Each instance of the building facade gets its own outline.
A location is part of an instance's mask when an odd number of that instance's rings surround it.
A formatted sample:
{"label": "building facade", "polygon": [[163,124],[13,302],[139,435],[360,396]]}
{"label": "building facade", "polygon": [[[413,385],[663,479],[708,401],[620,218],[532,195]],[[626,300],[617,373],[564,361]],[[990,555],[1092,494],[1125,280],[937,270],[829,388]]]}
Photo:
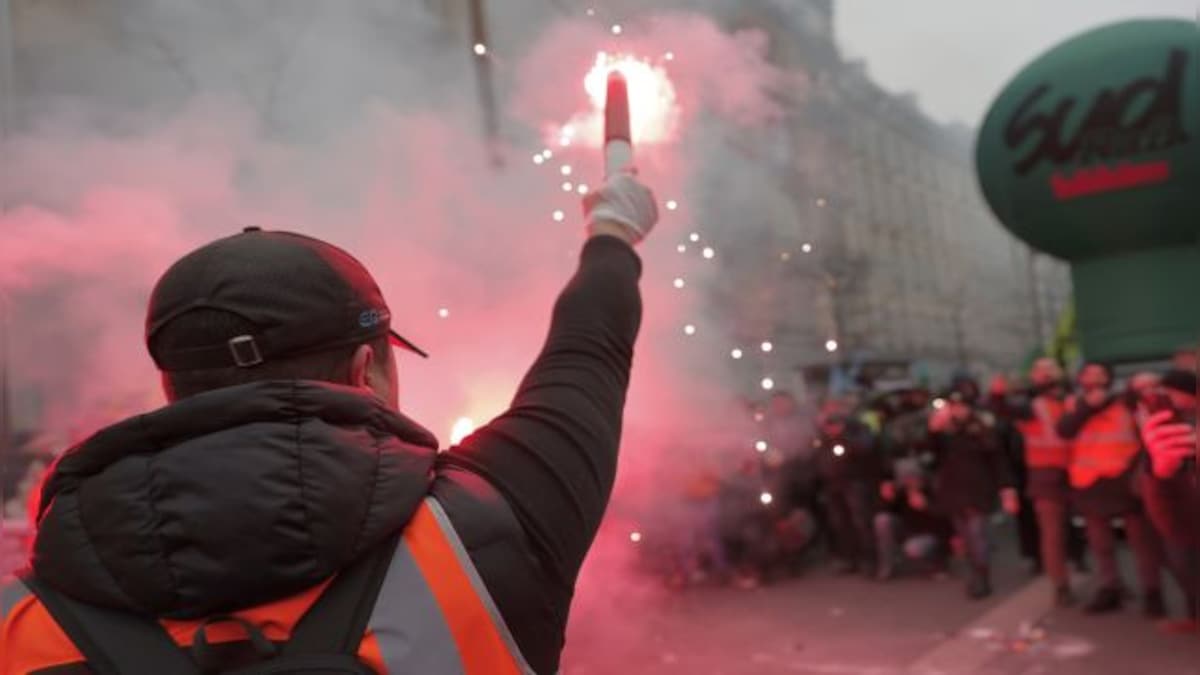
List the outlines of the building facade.
{"label": "building facade", "polygon": [[[913,96],[888,93],[870,79],[863,64],[842,59],[833,37],[835,8],[830,0],[760,1],[742,3],[722,18],[731,29],[758,29],[770,35],[772,61],[782,69],[806,72],[808,84],[764,157],[787,182],[795,211],[795,221],[777,224],[778,246],[792,252],[794,264],[802,269],[790,276],[791,292],[777,295],[778,332],[798,335],[798,340],[778,340],[785,352],[774,357],[821,374],[833,364],[866,371],[887,365],[938,380],[961,368],[980,373],[1015,369],[1049,340],[1071,292],[1067,266],[1036,253],[1007,233],[992,216],[978,189],[973,160],[973,131],[959,125],[940,125],[921,112]],[[827,341],[836,341],[837,351],[826,351]],[[764,277],[759,283],[779,283]]]}

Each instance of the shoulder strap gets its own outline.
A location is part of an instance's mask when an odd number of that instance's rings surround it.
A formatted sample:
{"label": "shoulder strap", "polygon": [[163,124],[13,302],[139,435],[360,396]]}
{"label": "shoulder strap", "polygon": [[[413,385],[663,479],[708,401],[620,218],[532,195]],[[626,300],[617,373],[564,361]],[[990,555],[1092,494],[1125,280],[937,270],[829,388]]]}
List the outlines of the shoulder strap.
{"label": "shoulder strap", "polygon": [[295,626],[290,639],[283,649],[283,656],[322,654],[341,654],[356,655],[401,536],[399,532],[390,537],[339,573],[333,581]]}
{"label": "shoulder strap", "polygon": [[201,673],[196,664],[174,642],[156,621],[131,613],[93,606],[75,601],[44,584],[31,573],[20,575],[20,580],[34,593],[59,626],[81,652],[92,670],[99,675],[125,675],[137,673],[169,673],[187,675]]}

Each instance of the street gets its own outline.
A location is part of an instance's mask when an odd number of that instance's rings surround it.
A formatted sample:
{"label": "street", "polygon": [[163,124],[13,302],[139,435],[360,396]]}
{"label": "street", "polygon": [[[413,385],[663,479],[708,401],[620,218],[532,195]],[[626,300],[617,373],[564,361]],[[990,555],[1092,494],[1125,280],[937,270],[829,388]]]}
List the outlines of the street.
{"label": "street", "polygon": [[[701,675],[773,674],[844,675],[1039,675],[1080,675],[1142,673],[1168,675],[1200,673],[1200,638],[1164,635],[1139,616],[1135,602],[1118,615],[1091,618],[1076,610],[1050,611],[1050,590],[1044,578],[1032,580],[1021,570],[1008,532],[1001,531],[996,596],[981,604],[966,601],[959,579],[902,578],[886,584],[854,578],[837,578],[819,568],[800,578],[752,591],[708,587],[670,595],[635,586],[605,585],[606,593],[596,594],[582,586],[564,657],[563,675],[687,673]],[[1179,613],[1179,597],[1168,598],[1174,613]],[[1080,577],[1075,587],[1086,590],[1086,579]]]}

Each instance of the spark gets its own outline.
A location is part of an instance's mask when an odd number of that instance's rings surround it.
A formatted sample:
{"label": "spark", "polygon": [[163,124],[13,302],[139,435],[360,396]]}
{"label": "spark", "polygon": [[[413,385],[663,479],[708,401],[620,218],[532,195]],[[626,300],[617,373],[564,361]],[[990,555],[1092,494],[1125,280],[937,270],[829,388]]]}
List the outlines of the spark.
{"label": "spark", "polygon": [[573,171],[572,167],[569,165],[563,165],[560,169],[560,173],[564,176],[570,176]]}
{"label": "spark", "polygon": [[770,353],[773,349],[773,343],[769,341],[764,341],[760,346],[761,350],[765,353]]}
{"label": "spark", "polygon": [[634,543],[638,543],[642,541],[642,535],[639,531],[635,531],[630,533],[629,538],[630,536],[630,541]]}
{"label": "spark", "polygon": [[562,190],[565,192],[570,192],[574,190],[574,184],[569,181],[564,181],[562,184]]}
{"label": "spark", "polygon": [[696,327],[692,324],[686,324],[683,330],[686,335],[691,336],[696,333]]}
{"label": "spark", "polygon": [[831,353],[837,351],[839,346],[837,341],[831,339],[826,341],[825,346],[826,351]]}
{"label": "spark", "polygon": [[755,450],[760,453],[763,453],[767,451],[769,446],[767,442],[763,440],[760,440],[755,443]]}
{"label": "spark", "polygon": [[681,289],[685,287],[685,280],[682,278],[674,278],[673,284],[676,289]]}
{"label": "spark", "polygon": [[694,233],[690,234],[689,238],[691,242],[695,243],[700,241],[700,235],[697,233]]}
{"label": "spark", "polygon": [[834,455],[840,457],[844,455],[846,451],[844,445],[838,444],[833,447],[833,451]]}
{"label": "spark", "polygon": [[565,213],[561,210],[555,210],[552,214],[552,218],[557,222],[563,222],[565,219]]}
{"label": "spark", "polygon": [[544,164],[545,159],[541,153],[537,153],[539,154],[534,155],[533,160],[534,164],[539,165]]}
{"label": "spark", "polygon": [[440,308],[438,311],[438,316],[443,319],[448,318],[449,314],[449,310],[446,308]]}
{"label": "spark", "polygon": [[706,259],[712,259],[715,255],[715,250],[711,247],[705,247],[702,252],[703,257]]}
{"label": "spark", "polygon": [[611,28],[611,32],[615,35],[620,35],[623,31],[623,27],[619,24],[614,24]]}
{"label": "spark", "polygon": [[487,46],[481,43],[476,43],[474,46],[474,53],[479,56],[483,56],[487,54]]}
{"label": "spark", "polygon": [[773,501],[773,497],[771,493],[763,491],[760,496],[760,500],[763,505],[770,505]]}
{"label": "spark", "polygon": [[802,250],[804,253],[808,253],[812,252],[814,246],[810,243],[806,243],[802,245]]}
{"label": "spark", "polygon": [[675,200],[668,200],[665,205],[667,209],[673,211],[678,209],[678,202]]}
{"label": "spark", "polygon": [[672,61],[676,58],[674,52],[667,51],[664,55],[664,59],[667,61]]}
{"label": "spark", "polygon": [[587,194],[589,191],[589,185],[581,183],[577,186],[577,190],[578,194],[583,195]]}
{"label": "spark", "polygon": [[735,360],[740,360],[743,356],[743,351],[739,348],[734,348],[731,352],[731,357]]}
{"label": "spark", "polygon": [[460,417],[454,423],[451,431],[450,438],[451,444],[456,445],[470,435],[475,429],[475,423],[470,417]]}
{"label": "spark", "polygon": [[773,379],[769,377],[765,377],[761,383],[762,389],[769,391],[775,388],[775,383]]}
{"label": "spark", "polygon": [[676,248],[677,252],[681,253],[686,253],[688,247],[684,244],[679,244]]}

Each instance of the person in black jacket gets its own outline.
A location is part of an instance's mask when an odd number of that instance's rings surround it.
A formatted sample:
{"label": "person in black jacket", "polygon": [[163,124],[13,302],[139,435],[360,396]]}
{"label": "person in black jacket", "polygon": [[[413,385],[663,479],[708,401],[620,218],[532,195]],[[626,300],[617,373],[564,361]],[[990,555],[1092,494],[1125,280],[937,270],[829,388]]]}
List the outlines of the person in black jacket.
{"label": "person in black jacket", "polygon": [[1006,511],[1015,515],[1019,509],[1019,501],[1009,463],[991,415],[973,407],[979,395],[978,385],[968,378],[957,378],[947,396],[945,405],[930,417],[931,446],[934,457],[934,489],[940,511],[949,517],[965,546],[969,569],[967,593],[973,600],[991,595],[990,570],[990,540],[988,530],[988,518],[995,509],[998,494]]}
{"label": "person in black jacket", "polygon": [[[658,220],[654,196],[631,176],[621,173],[585,200],[589,232],[576,273],[557,299],[544,346],[519,386],[510,409],[444,453],[432,434],[398,411],[398,365],[389,343],[420,351],[389,329],[392,317],[376,284],[358,261],[332,245],[301,235],[252,229],[201,248],[177,262],[155,286],[147,319],[147,346],[162,374],[170,405],[99,432],[61,457],[43,488],[31,568],[41,582],[78,601],[152,617],[199,619],[264,605],[315,587],[405,528],[431,496],[448,520],[512,640],[518,662],[537,674],[557,673],[576,576],[601,522],[615,477],[624,403],[641,315],[640,260],[632,248]],[[414,595],[389,595],[386,579],[371,621],[386,619],[380,612],[421,612]],[[424,646],[382,631],[375,633],[384,660],[420,652]],[[387,579],[399,574],[406,558],[395,557]]]}
{"label": "person in black jacket", "polygon": [[873,520],[878,507],[877,491],[887,472],[874,435],[867,426],[851,417],[849,407],[841,401],[829,401],[823,407],[817,423],[817,436],[813,442],[813,460],[830,531],[835,570],[841,573],[859,571],[868,576],[876,575],[876,557]]}

